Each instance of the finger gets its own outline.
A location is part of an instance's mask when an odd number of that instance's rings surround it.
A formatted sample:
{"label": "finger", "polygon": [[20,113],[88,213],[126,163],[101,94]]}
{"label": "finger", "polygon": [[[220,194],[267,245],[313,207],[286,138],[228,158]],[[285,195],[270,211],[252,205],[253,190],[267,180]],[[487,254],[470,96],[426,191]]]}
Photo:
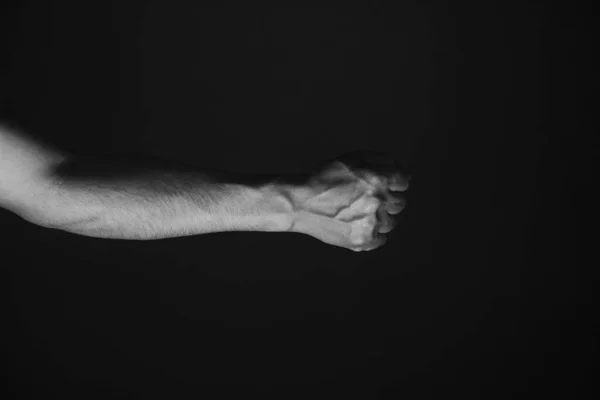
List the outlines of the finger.
{"label": "finger", "polygon": [[362,172],[364,176],[371,179],[375,178],[375,182],[389,190],[396,191],[404,191],[408,189],[411,177],[409,174],[401,172],[396,168],[392,166],[364,164],[357,170]]}
{"label": "finger", "polygon": [[403,198],[397,198],[396,197],[397,201],[391,202],[387,202],[386,205],[386,210],[388,214],[395,215],[400,213],[406,206],[406,200]]}
{"label": "finger", "polygon": [[406,201],[405,195],[401,194],[395,194],[391,193],[389,189],[383,189],[376,192],[376,197],[383,203],[387,206],[399,206],[403,207],[405,205]]}
{"label": "finger", "polygon": [[389,179],[388,186],[391,191],[406,191],[409,187],[409,182],[411,177],[407,174],[398,172],[395,172]]}
{"label": "finger", "polygon": [[367,176],[374,174],[379,177],[390,190],[395,191],[403,191],[407,190],[409,185],[410,175],[406,173],[401,172],[395,159],[390,153],[372,150],[357,150],[342,155],[336,160],[354,169],[364,171]]}
{"label": "finger", "polygon": [[383,233],[387,233],[394,229],[396,225],[396,221],[389,217],[385,205],[383,205],[378,208],[377,213],[377,223],[376,232]]}
{"label": "finger", "polygon": [[387,237],[386,235],[381,233],[377,233],[373,241],[367,250],[368,251],[370,251],[378,248],[384,245],[387,241]]}

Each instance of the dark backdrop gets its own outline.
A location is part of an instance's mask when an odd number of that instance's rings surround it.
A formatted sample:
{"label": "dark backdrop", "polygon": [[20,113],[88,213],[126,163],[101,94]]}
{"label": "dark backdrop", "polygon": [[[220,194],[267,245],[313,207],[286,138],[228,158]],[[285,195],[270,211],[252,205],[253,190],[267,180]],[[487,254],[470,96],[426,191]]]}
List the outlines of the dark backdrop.
{"label": "dark backdrop", "polygon": [[[209,388],[276,391],[278,384],[324,384],[318,391],[336,399],[352,394],[361,398],[443,398],[460,393],[462,398],[528,398],[545,392],[583,399],[595,340],[580,327],[588,297],[575,278],[576,252],[565,256],[565,243],[573,237],[573,209],[567,209],[568,151],[561,132],[582,129],[576,98],[577,14],[522,1],[459,2],[404,1],[388,7],[380,4],[306,7],[234,5],[206,8],[187,2],[138,2],[26,1],[9,3],[3,12],[2,115],[76,155],[126,151],[183,161],[190,164],[244,172],[299,172],[354,148],[389,151],[413,178],[407,206],[384,248],[358,254],[297,234],[232,232],[150,241],[96,239],[38,227],[0,209],[4,311],[5,390],[16,398],[145,398],[153,393],[169,399],[208,393]],[[306,399],[298,386],[291,391]]]}

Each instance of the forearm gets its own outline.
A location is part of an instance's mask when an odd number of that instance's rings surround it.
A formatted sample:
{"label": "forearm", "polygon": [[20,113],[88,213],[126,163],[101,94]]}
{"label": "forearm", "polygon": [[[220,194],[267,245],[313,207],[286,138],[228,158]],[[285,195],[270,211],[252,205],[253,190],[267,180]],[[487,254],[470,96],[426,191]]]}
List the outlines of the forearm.
{"label": "forearm", "polygon": [[274,232],[289,231],[292,223],[292,206],[284,188],[288,188],[286,177],[278,175],[246,175],[213,170],[200,169],[148,158],[120,156],[82,157],[69,160],[56,170],[56,189],[47,203],[43,215],[47,216],[44,226],[87,236],[117,239],[148,240],[224,231],[263,231]]}

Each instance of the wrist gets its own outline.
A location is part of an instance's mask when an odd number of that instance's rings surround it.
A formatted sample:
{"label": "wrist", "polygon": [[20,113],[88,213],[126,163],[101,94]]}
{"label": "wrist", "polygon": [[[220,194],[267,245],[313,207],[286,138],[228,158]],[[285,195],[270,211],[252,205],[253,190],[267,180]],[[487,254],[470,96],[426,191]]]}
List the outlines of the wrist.
{"label": "wrist", "polygon": [[314,191],[310,189],[306,182],[299,179],[290,181],[291,180],[278,180],[270,186],[272,191],[277,194],[274,197],[278,199],[281,205],[281,208],[285,210],[286,229],[284,231],[289,232],[306,233],[307,223],[307,219],[310,215],[306,208],[305,203],[307,199],[314,195]]}
{"label": "wrist", "polygon": [[294,223],[294,208],[288,193],[288,189],[278,183],[271,183],[264,186],[259,189],[262,195],[263,203],[268,210],[267,217],[267,231],[276,232],[290,232]]}
{"label": "wrist", "polygon": [[269,181],[269,183],[263,186],[264,193],[268,193],[267,197],[271,198],[274,204],[279,216],[281,231],[288,232],[293,232],[299,216],[300,208],[300,201],[301,194],[305,189],[304,178],[298,175],[278,175]]}

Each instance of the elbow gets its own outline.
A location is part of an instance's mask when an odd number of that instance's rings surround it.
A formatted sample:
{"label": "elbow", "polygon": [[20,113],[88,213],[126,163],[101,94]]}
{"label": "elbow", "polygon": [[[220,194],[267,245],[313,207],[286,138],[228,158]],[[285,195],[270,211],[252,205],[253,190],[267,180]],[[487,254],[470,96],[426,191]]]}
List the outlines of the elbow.
{"label": "elbow", "polygon": [[45,181],[37,185],[38,190],[20,201],[13,211],[26,221],[45,228],[57,229],[61,229],[66,226],[77,220],[77,212],[73,208],[72,202],[69,201],[56,183]]}

